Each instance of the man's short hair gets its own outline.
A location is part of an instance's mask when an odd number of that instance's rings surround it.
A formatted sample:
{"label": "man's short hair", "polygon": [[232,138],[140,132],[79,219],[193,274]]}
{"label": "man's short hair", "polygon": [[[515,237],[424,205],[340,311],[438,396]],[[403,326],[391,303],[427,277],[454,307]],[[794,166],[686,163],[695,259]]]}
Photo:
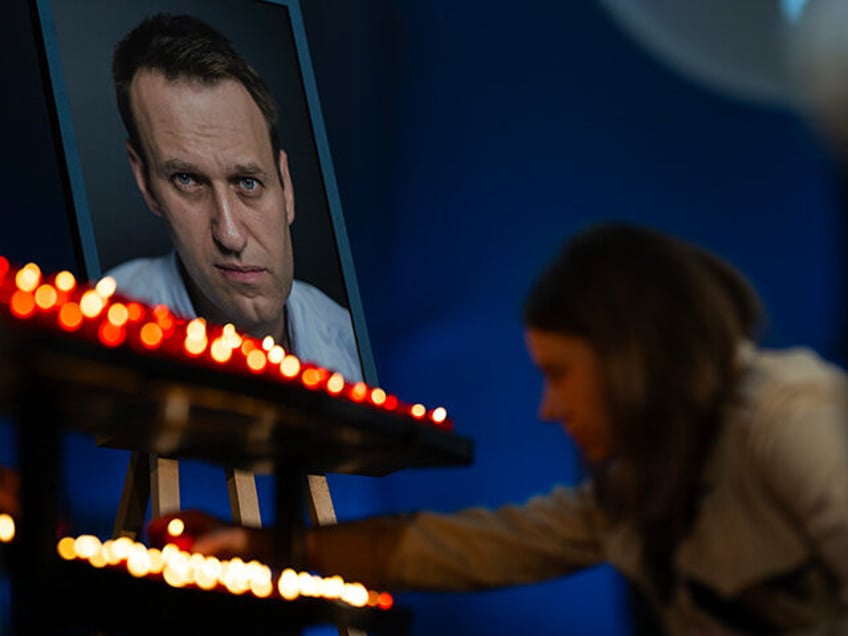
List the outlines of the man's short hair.
{"label": "man's short hair", "polygon": [[130,85],[136,73],[142,69],[161,72],[168,81],[185,80],[195,81],[212,86],[227,78],[237,81],[243,85],[259,108],[267,124],[272,150],[276,163],[279,149],[278,112],[275,100],[257,72],[236,50],[225,36],[198,18],[188,15],[156,14],[148,17],[119,41],[114,50],[112,72],[119,110],[128,134],[130,143],[142,159],[147,164],[130,101]]}

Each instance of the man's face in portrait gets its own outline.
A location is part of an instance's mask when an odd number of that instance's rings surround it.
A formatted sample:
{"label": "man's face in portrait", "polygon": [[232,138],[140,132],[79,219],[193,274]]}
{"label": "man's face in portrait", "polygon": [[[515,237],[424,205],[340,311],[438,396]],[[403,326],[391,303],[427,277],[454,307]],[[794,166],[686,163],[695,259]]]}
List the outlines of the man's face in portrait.
{"label": "man's face in portrait", "polygon": [[284,304],[292,287],[293,259],[289,226],[294,218],[293,191],[285,154],[279,150],[279,171],[264,117],[246,89],[236,80],[224,80],[212,85],[189,79],[168,80],[162,73],[142,69],[132,78],[130,98],[142,148],[128,148],[135,179],[150,209],[163,219],[187,275],[186,283],[198,314],[216,323],[233,322],[239,329],[257,337],[269,334],[282,341],[284,334]]}

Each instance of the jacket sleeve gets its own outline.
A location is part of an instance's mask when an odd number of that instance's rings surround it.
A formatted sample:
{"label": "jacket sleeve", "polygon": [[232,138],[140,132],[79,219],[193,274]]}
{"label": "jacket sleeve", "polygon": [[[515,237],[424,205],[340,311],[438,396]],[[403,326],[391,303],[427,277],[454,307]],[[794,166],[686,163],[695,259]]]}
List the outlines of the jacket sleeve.
{"label": "jacket sleeve", "polygon": [[816,556],[833,576],[837,585],[844,618],[848,618],[848,385],[841,376],[835,380],[785,386],[770,394],[764,404],[752,439],[755,464],[778,503],[798,525],[809,541]]}
{"label": "jacket sleeve", "polygon": [[539,581],[595,564],[603,560],[602,543],[599,537],[600,519],[587,487],[576,489],[558,487],[546,495],[533,497],[523,505],[506,505],[497,509],[471,508],[452,514],[418,513],[408,522],[388,567],[390,586],[396,589],[463,591]]}

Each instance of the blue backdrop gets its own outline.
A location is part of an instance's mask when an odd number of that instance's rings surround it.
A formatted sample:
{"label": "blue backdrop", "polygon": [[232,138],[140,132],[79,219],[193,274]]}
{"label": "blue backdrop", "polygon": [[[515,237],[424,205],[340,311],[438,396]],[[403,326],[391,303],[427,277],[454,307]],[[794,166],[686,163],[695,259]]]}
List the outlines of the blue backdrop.
{"label": "blue backdrop", "polygon": [[[807,344],[837,362],[845,362],[845,230],[838,172],[800,117],[787,110],[748,103],[719,95],[668,70],[624,35],[592,1],[453,2],[302,0],[302,8],[380,383],[403,399],[447,406],[459,432],[475,439],[475,462],[471,468],[409,471],[384,478],[329,477],[340,518],[423,507],[445,511],[468,505],[519,501],[556,483],[578,479],[574,450],[557,427],[540,424],[535,416],[539,379],[524,353],[519,307],[530,280],[570,233],[600,219],[629,219],[662,228],[719,252],[745,272],[761,293],[771,317],[765,343],[776,346]],[[4,27],[3,79],[24,97],[2,106],[7,150],[3,155],[5,224],[0,251],[14,260],[35,260],[48,270],[74,266],[74,253],[62,205],[60,171],[53,155],[34,45],[26,29],[26,2],[14,0]],[[415,634],[538,634],[615,635],[631,633],[623,584],[612,571],[603,566],[567,579],[516,589],[461,595],[401,595],[399,600],[415,610]],[[126,463],[126,454],[91,447],[86,440],[70,439],[66,475],[75,522],[109,533]],[[226,511],[224,478],[207,467],[191,465],[184,474],[184,504]]]}

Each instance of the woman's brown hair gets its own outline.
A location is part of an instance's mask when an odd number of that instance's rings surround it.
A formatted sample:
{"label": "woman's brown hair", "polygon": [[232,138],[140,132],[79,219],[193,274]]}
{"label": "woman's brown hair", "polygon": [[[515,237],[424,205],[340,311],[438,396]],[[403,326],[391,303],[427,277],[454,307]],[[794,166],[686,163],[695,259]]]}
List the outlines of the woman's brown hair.
{"label": "woman's brown hair", "polygon": [[759,301],[747,280],[726,262],[701,248],[653,230],[624,224],[594,227],[572,238],[531,287],[524,306],[524,323],[531,328],[587,338],[600,358],[614,437],[615,459],[606,465],[591,467],[599,503],[613,521],[633,524],[641,535],[643,561],[660,596],[668,596],[674,584],[672,561],[675,548],[691,529],[700,496],[700,477],[721,426],[721,413],[735,381],[735,362],[740,343],[755,336],[763,317]]}

